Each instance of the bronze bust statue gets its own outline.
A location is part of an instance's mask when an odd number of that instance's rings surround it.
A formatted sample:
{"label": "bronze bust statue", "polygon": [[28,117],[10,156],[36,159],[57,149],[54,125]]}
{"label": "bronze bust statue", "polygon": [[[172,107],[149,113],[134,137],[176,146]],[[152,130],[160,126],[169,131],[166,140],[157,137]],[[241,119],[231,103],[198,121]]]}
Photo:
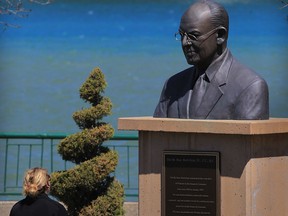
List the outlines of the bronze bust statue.
{"label": "bronze bust statue", "polygon": [[269,101],[268,86],[264,79],[250,69],[238,62],[233,56],[227,47],[227,43],[229,28],[229,19],[228,14],[224,7],[216,2],[205,0],[200,0],[190,6],[183,15],[181,19],[179,30],[175,35],[181,42],[183,52],[188,64],[193,66],[172,76],[165,83],[159,101],[154,113],[154,117],[184,118],[197,119],[248,119],[252,120],[269,119]]}

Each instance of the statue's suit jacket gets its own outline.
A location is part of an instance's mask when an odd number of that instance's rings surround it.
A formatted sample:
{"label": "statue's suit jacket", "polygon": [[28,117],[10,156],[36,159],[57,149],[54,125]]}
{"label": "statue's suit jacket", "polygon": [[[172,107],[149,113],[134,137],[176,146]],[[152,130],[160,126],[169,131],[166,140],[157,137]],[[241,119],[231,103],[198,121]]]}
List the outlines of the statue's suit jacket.
{"label": "statue's suit jacket", "polygon": [[199,119],[269,119],[269,99],[267,83],[260,76],[250,69],[238,62],[227,48],[225,55],[222,59],[221,66],[215,74],[213,78],[210,82],[207,88],[201,103],[197,109],[193,105],[191,98],[193,94],[193,88],[198,78],[194,67],[191,67],[169,78],[164,85],[159,102],[154,113],[154,117],[184,118]]}

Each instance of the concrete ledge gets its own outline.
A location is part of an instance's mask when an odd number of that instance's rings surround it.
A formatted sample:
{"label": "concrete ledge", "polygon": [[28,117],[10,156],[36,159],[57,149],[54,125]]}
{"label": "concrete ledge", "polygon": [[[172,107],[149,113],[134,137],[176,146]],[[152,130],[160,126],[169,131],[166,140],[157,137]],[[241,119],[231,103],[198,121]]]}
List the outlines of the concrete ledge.
{"label": "concrete ledge", "polygon": [[138,202],[125,202],[124,204],[125,216],[138,216]]}
{"label": "concrete ledge", "polygon": [[1,201],[0,204],[0,208],[1,216],[3,215],[4,216],[9,216],[10,211],[12,207],[16,202],[14,201]]}
{"label": "concrete ledge", "polygon": [[[138,216],[138,202],[125,202],[124,205],[125,212],[125,216]],[[12,207],[16,202],[17,201],[0,201],[0,208],[1,216],[9,216],[10,211]]]}
{"label": "concrete ledge", "polygon": [[268,120],[205,120],[186,119],[164,118],[142,117],[126,117],[118,119],[118,130],[125,130],[148,131],[153,131],[158,132],[162,131],[167,132],[197,133],[229,134],[240,134],[244,135],[265,134],[287,133],[288,123],[288,118],[271,118]]}

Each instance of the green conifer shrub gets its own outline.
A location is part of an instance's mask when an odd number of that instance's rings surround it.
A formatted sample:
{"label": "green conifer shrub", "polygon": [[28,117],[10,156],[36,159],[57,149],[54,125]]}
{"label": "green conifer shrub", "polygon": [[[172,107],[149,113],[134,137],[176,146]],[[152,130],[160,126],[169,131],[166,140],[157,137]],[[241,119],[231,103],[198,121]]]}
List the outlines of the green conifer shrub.
{"label": "green conifer shrub", "polygon": [[82,215],[85,216],[107,216],[124,215],[123,205],[124,201],[124,190],[123,185],[116,180],[111,174],[116,168],[118,161],[118,155],[117,153],[102,145],[104,141],[108,140],[114,135],[114,130],[111,125],[101,121],[103,117],[111,114],[112,104],[109,98],[102,96],[107,84],[105,80],[104,75],[99,68],[95,68],[87,79],[80,88],[80,97],[86,102],[90,103],[92,107],[76,111],[73,115],[73,119],[81,130],[80,132],[71,135],[61,140],[58,146],[58,151],[63,159],[76,163],[76,166],[66,171],[55,172],[51,174],[51,194],[60,200],[66,205],[70,216]]}

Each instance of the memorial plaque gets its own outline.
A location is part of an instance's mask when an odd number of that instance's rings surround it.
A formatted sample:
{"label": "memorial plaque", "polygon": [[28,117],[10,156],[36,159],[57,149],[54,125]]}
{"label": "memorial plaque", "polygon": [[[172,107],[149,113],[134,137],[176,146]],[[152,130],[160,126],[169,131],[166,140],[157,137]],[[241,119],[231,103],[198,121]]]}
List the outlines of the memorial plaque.
{"label": "memorial plaque", "polygon": [[180,216],[184,215],[201,216],[220,216],[220,181],[219,158],[219,152],[201,152],[179,151],[164,151],[163,156],[162,179],[162,191],[161,208],[162,216]]}

